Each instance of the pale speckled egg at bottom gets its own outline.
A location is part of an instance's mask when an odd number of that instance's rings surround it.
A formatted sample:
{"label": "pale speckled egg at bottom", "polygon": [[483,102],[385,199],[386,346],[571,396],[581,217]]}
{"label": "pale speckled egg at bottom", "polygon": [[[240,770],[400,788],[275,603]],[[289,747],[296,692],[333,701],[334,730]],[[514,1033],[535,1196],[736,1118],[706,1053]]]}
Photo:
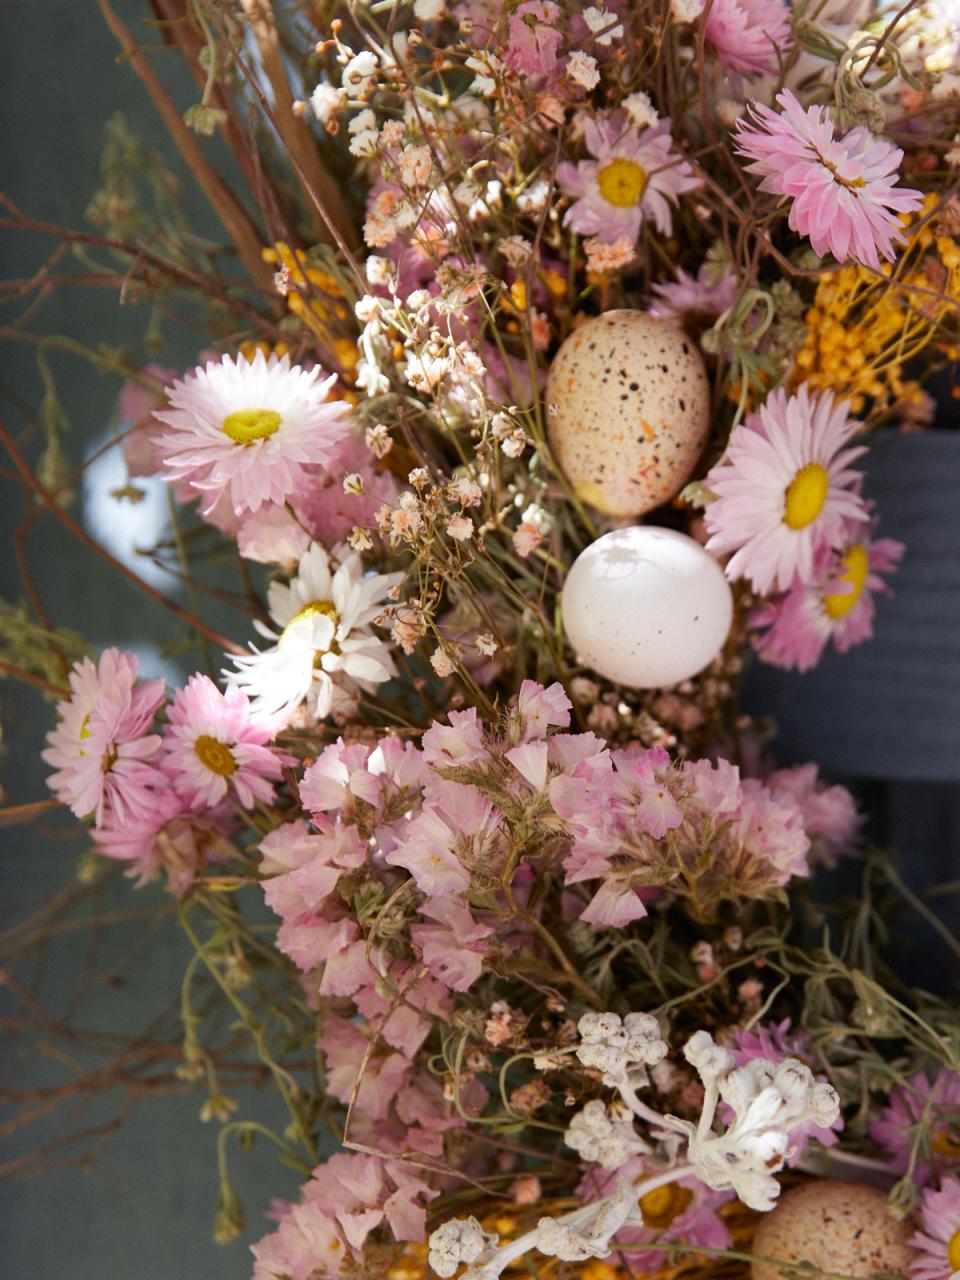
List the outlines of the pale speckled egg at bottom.
{"label": "pale speckled egg at bottom", "polygon": [[548,435],[555,458],[580,499],[608,516],[637,518],[671,499],[690,478],[703,448],[709,429],[710,389],[703,358],[693,341],[675,324],[634,310],[611,310],[584,323],[565,340],[552,363],[546,389]]}
{"label": "pale speckled egg at bottom", "polygon": [[585,549],[571,566],[562,592],[561,611],[567,640],[582,663],[612,681],[633,688],[669,687],[698,673],[718,655],[729,633],[733,610],[731,589],[716,561],[691,537],[665,528],[633,526],[610,531]]}
{"label": "pale speckled egg at bottom", "polygon": [[[750,1251],[758,1256],[794,1263],[807,1262],[823,1270],[849,1276],[867,1277],[878,1271],[907,1277],[910,1260],[918,1255],[906,1244],[912,1228],[889,1213],[885,1193],[876,1188],[846,1181],[818,1179],[786,1191],[778,1205],[761,1220]],[[752,1280],[784,1280],[782,1271],[772,1263],[753,1262],[751,1272]]]}

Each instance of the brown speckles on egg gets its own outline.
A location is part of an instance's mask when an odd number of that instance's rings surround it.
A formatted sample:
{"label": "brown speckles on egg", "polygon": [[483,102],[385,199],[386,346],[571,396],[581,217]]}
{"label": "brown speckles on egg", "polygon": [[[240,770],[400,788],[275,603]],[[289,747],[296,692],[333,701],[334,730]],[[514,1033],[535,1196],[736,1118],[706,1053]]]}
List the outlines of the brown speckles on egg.
{"label": "brown speckles on egg", "polygon": [[706,440],[709,424],[709,388],[702,356],[677,327],[639,311],[613,310],[582,324],[560,348],[549,374],[547,388],[549,437],[555,456],[579,496],[609,516],[637,516],[652,510],[672,498],[690,477]]}
{"label": "brown speckles on egg", "polygon": [[[759,1256],[795,1264],[806,1262],[827,1271],[865,1278],[878,1271],[906,1276],[913,1252],[906,1243],[912,1229],[889,1213],[884,1192],[858,1183],[818,1179],[796,1187],[784,1194],[776,1208],[762,1219],[750,1251]],[[751,1280],[782,1280],[783,1272],[772,1263],[753,1262]]]}

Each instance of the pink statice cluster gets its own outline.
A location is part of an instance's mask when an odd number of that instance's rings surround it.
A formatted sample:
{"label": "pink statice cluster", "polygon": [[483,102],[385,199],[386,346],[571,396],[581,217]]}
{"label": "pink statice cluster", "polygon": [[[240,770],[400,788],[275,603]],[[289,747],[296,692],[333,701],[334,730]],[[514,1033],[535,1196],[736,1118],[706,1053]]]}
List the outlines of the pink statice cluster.
{"label": "pink statice cluster", "polygon": [[276,1230],[253,1245],[255,1263],[252,1280],[312,1280],[319,1273],[334,1277],[348,1272],[363,1258],[363,1246],[370,1233],[384,1223],[396,1241],[418,1241],[424,1237],[427,1201],[436,1194],[414,1168],[372,1156],[346,1152],[335,1155],[316,1167],[295,1204],[275,1203]]}
{"label": "pink statice cluster", "polygon": [[894,568],[903,550],[901,543],[872,537],[869,506],[862,496],[863,475],[850,466],[866,449],[854,442],[860,425],[829,392],[811,392],[804,383],[794,396],[779,388],[732,433],[723,459],[709,471],[704,483],[710,498],[704,517],[710,537],[706,549],[726,559],[725,570],[731,580],[744,579],[764,597],[750,616],[759,655],[778,666],[805,670],[815,665],[830,642],[842,653],[871,636],[876,594],[888,590],[882,574]]}
{"label": "pink statice cluster", "polygon": [[[448,1021],[464,993],[483,1000],[478,991],[511,950],[538,950],[537,925],[553,899],[536,890],[544,875],[563,868],[565,912],[599,928],[622,929],[647,913],[643,902],[665,887],[684,896],[697,914],[709,914],[719,902],[774,893],[793,875],[806,875],[810,842],[801,808],[788,791],[740,775],[730,764],[672,765],[663,750],[612,751],[592,733],[569,733],[571,705],[559,684],[546,688],[526,680],[515,703],[494,730],[484,726],[474,709],[453,712],[424,733],[419,745],[393,737],[330,745],[304,770],[298,793],[304,816],[280,823],[260,843],[264,898],[281,920],[276,943],[302,973],[306,989],[323,1010],[319,1042],[328,1094],[351,1108],[351,1134],[384,1150],[439,1156],[444,1131],[483,1109],[487,1093],[477,1078],[464,1081],[455,1113],[433,1077],[423,1073],[420,1054],[438,1022]],[[812,826],[837,847],[850,814],[826,807]],[[822,791],[812,776],[800,794]],[[598,880],[585,899],[580,884]]]}
{"label": "pink statice cluster", "polygon": [[727,761],[672,762],[665,750],[630,748],[589,757],[550,782],[550,799],[569,830],[572,842],[563,862],[567,885],[600,881],[580,918],[594,924],[620,927],[647,914],[646,903],[662,889],[678,891],[689,897],[695,911],[710,914],[722,900],[777,895],[792,877],[808,875],[811,844],[800,805],[785,789],[779,792],[756,778],[741,778],[738,768]]}
{"label": "pink statice cluster", "polygon": [[273,729],[251,719],[247,697],[235,688],[222,693],[208,677],[197,674],[168,702],[163,680],[138,681],[138,663],[135,655],[108,648],[96,664],[84,657],[69,674],[71,697],[58,704],[58,723],[49,735],[43,758],[56,769],[49,779],[50,790],[79,817],[92,819],[92,835],[101,853],[128,864],[143,883],[164,868],[173,891],[183,894],[190,886],[199,867],[210,861],[226,861],[235,850],[229,839],[236,810],[272,802],[285,758],[269,746]]}

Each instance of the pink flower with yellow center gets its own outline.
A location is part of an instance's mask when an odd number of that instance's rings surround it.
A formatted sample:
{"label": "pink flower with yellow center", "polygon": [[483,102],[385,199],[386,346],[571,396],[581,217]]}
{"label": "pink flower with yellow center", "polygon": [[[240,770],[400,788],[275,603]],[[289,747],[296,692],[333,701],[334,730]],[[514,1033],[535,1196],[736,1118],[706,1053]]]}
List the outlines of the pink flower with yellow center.
{"label": "pink flower with yellow center", "polygon": [[110,820],[117,827],[149,815],[167,781],[155,763],[162,739],[151,731],[157,710],[166,698],[164,682],[158,679],[136,685],[137,658],[113,649],[104,652],[96,669],[87,658],[76,664],[70,676],[72,698],[58,705],[59,723],[48,737],[48,746],[41,756],[56,769],[47,782],[57,798],[79,817],[93,816],[97,827]]}
{"label": "pink flower with yellow center", "polygon": [[244,808],[252,808],[257,800],[268,803],[274,798],[274,783],[282,774],[281,758],[267,746],[274,732],[270,724],[251,720],[248,697],[240,688],[232,687],[223,694],[209,677],[197,674],[191,677],[185,688],[178,690],[168,713],[169,722],[164,737],[165,754],[162,763],[177,792],[193,807],[210,808],[222,801],[232,791]]}
{"label": "pink flower with yellow center", "polygon": [[755,631],[754,645],[761,658],[772,665],[803,672],[815,667],[830,643],[841,654],[872,637],[877,594],[891,594],[884,575],[895,569],[904,551],[903,544],[893,539],[872,539],[867,532],[840,552],[828,551],[819,558],[819,569],[814,579],[806,583],[799,581],[784,595],[762,603],[751,613],[750,624]]}
{"label": "pink flower with yellow center", "polygon": [[716,497],[706,508],[705,520],[710,536],[706,549],[717,556],[731,555],[725,569],[728,579],[748,578],[758,592],[789,589],[795,582],[808,583],[814,580],[818,553],[850,542],[850,528],[867,519],[867,511],[858,490],[862,475],[849,469],[849,464],[866,450],[850,443],[859,424],[848,418],[846,409],[829,392],[809,394],[805,385],[792,397],[781,388],[773,391],[760,409],[732,432],[724,459],[708,473],[704,484]]}
{"label": "pink flower with yellow center", "polygon": [[661,234],[669,235],[672,227],[671,204],[676,204],[679,196],[701,185],[690,164],[672,149],[669,119],[641,131],[614,120],[599,121],[588,117],[584,125],[584,140],[592,158],[575,164],[564,162],[557,166],[557,179],[565,194],[577,197],[565,215],[564,224],[584,235],[612,244],[622,239],[635,243],[644,219],[651,219]]}
{"label": "pink flower with yellow center", "polygon": [[747,170],[762,176],[761,190],[791,199],[789,227],[810,240],[816,254],[831,254],[841,263],[851,259],[878,270],[881,256],[893,262],[895,243],[904,239],[899,215],[917,210],[922,202],[920,191],[895,187],[903,152],[859,125],[838,139],[827,109],[820,106],[803,107],[788,89],[778,94],[779,113],[754,101],[748,105],[753,116],[739,122],[735,141],[741,154],[751,160]]}
{"label": "pink flower with yellow center", "polygon": [[349,431],[348,405],[327,399],[334,377],[321,381],[319,366],[309,370],[291,364],[288,356],[266,358],[258,351],[252,363],[241,356],[209,362],[168,389],[169,407],[155,415],[169,430],[154,441],[168,471],[168,480],[186,485],[201,497],[201,510],[206,516],[222,498],[237,517],[269,503],[281,505],[307,486],[307,467],[327,463],[336,445]]}
{"label": "pink flower with yellow center", "polygon": [[921,1214],[921,1230],[912,1236],[909,1243],[920,1254],[911,1264],[910,1273],[914,1280],[952,1280],[960,1274],[960,1179],[954,1176],[944,1177],[939,1190],[927,1189],[924,1193]]}

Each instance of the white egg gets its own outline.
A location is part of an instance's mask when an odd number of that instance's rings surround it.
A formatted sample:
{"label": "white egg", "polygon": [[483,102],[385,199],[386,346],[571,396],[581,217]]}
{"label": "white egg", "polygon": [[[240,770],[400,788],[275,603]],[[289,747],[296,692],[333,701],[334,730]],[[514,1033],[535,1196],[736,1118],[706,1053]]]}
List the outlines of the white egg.
{"label": "white egg", "polygon": [[606,515],[636,518],[671,499],[690,478],[702,451],[709,429],[710,389],[703,359],[694,342],[675,324],[634,310],[612,310],[585,322],[565,340],[552,363],[546,387],[547,425],[550,444],[557,462],[579,498]]}
{"label": "white egg", "polygon": [[732,592],[718,564],[692,537],[665,528],[631,526],[608,532],[584,550],[570,568],[562,593],[561,609],[566,638],[582,663],[612,681],[633,688],[669,687],[698,673],[718,655],[729,633],[733,611]]}

